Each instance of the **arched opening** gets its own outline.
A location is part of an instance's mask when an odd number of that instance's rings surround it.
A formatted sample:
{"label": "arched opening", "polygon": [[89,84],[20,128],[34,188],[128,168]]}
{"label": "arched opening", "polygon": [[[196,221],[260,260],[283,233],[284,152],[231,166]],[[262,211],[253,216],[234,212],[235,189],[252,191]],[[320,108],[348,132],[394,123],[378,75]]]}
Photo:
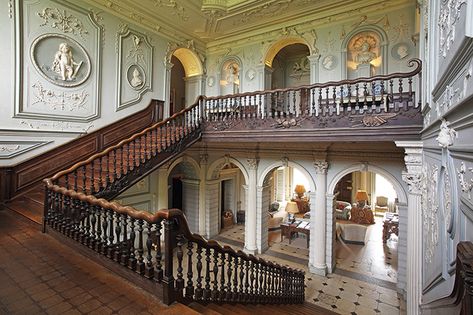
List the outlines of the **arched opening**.
{"label": "arched opening", "polygon": [[356,170],[344,173],[337,181],[333,191],[335,198],[335,218],[336,222],[335,235],[335,253],[337,264],[337,268],[362,274],[382,280],[397,283],[398,279],[398,258],[399,214],[398,206],[399,198],[395,183],[389,177],[377,172]]}
{"label": "arched opening", "polygon": [[310,52],[307,45],[299,43],[295,43],[286,46],[279,50],[272,62],[272,70],[271,88],[274,89],[292,87],[309,84],[310,82],[310,64],[308,58]]}
{"label": "arched opening", "polygon": [[194,51],[190,49],[181,47],[175,50],[167,56],[171,66],[168,78],[169,93],[167,99],[169,108],[168,110],[170,115],[179,111],[192,104],[198,96],[202,94],[202,82],[203,67],[201,61]]}
{"label": "arched opening", "polygon": [[264,61],[265,65],[271,68],[273,67],[273,61],[276,56],[280,50],[287,46],[295,44],[302,44],[308,47],[309,47],[305,40],[301,38],[293,37],[288,37],[290,38],[285,38],[280,40],[271,46],[266,53],[266,55]]}
{"label": "arched opening", "polygon": [[199,232],[199,187],[200,183],[198,175],[198,172],[195,167],[190,161],[182,160],[173,165],[172,165],[167,177],[168,196],[168,208],[174,208],[181,209],[184,213],[188,222],[190,230],[194,232]]}
{"label": "arched opening", "polygon": [[287,165],[274,165],[270,168],[266,170],[260,189],[261,193],[260,199],[262,203],[257,207],[261,209],[257,214],[257,229],[261,237],[258,241],[258,249],[262,252],[269,248],[273,251],[284,254],[307,260],[309,256],[311,192],[313,193],[313,185],[312,180],[306,171],[296,164],[291,163]]}
{"label": "arched opening", "polygon": [[185,73],[184,68],[180,60],[173,55],[171,59],[171,62],[173,65],[171,72],[170,98],[170,115],[176,113],[185,108],[186,101],[185,88]]}
{"label": "arched opening", "polygon": [[237,248],[243,249],[245,244],[247,204],[247,176],[244,172],[244,168],[237,160],[227,157],[225,157],[214,162],[209,168],[209,178],[206,185],[207,189],[206,193],[207,197],[207,223],[209,227],[208,235],[213,238],[221,242]]}

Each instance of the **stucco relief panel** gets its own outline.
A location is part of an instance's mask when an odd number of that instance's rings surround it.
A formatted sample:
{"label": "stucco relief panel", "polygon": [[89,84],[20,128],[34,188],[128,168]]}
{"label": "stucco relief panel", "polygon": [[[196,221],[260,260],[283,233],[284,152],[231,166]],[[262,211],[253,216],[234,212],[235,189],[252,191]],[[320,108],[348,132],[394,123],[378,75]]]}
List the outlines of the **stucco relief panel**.
{"label": "stucco relief panel", "polygon": [[117,35],[117,66],[118,72],[117,85],[117,111],[139,102],[144,94],[152,89],[152,75],[153,53],[153,48],[148,38],[145,34],[129,28],[127,24],[122,24]]}
{"label": "stucco relief panel", "polygon": [[18,29],[15,40],[19,48],[16,57],[17,73],[23,73],[16,78],[16,88],[15,117],[19,118],[84,122],[88,122],[100,116],[101,63],[101,50],[102,28],[95,19],[97,15],[92,12],[68,3],[57,1],[38,1],[26,0],[16,2],[15,21]]}

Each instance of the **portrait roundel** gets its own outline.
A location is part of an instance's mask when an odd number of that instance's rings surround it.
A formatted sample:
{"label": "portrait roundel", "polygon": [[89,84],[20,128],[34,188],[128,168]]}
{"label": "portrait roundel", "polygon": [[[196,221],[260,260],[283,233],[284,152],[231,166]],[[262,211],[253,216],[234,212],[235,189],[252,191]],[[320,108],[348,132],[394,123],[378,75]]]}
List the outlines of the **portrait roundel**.
{"label": "portrait roundel", "polygon": [[91,65],[89,56],[83,47],[75,40],[67,36],[59,34],[44,34],[34,40],[31,46],[30,56],[33,64],[38,73],[48,81],[56,85],[66,87],[72,87],[77,86],[85,82],[91,74]]}
{"label": "portrait roundel", "polygon": [[391,51],[391,55],[394,59],[399,60],[404,60],[408,58],[411,53],[411,46],[407,43],[402,42],[395,45],[393,47]]}
{"label": "portrait roundel", "polygon": [[127,76],[127,80],[129,84],[132,88],[136,90],[140,90],[145,84],[146,81],[145,74],[144,70],[138,65],[136,64],[132,64],[128,69],[126,74]]}

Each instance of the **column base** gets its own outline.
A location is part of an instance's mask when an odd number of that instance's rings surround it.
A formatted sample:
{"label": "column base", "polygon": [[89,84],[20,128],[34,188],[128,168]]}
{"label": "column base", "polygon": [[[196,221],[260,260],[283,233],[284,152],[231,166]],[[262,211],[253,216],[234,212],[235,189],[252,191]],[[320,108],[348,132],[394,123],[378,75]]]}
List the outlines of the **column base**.
{"label": "column base", "polygon": [[257,249],[256,248],[252,249],[248,249],[247,247],[244,247],[243,252],[247,254],[255,255],[257,251]]}
{"label": "column base", "polygon": [[265,245],[267,246],[263,246],[263,247],[257,250],[258,254],[262,254],[268,250],[269,249],[269,245]]}
{"label": "column base", "polygon": [[311,264],[309,264],[308,267],[309,267],[309,271],[314,274],[322,276],[326,276],[327,274],[327,267],[325,266],[315,266]]}

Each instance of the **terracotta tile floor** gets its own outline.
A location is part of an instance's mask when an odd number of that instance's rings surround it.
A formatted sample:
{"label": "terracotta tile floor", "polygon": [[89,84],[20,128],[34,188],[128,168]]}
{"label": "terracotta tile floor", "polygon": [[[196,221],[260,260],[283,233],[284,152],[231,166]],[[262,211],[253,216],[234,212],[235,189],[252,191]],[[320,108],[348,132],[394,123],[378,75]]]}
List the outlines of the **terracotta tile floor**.
{"label": "terracotta tile floor", "polygon": [[[385,314],[405,314],[405,302],[398,295],[396,290],[397,272],[397,240],[394,234],[387,244],[382,244],[382,225],[376,217],[377,224],[370,226],[368,231],[365,245],[344,244],[337,241],[336,249],[337,269],[333,274],[323,277],[309,273],[307,265],[309,252],[304,238],[296,238],[290,243],[285,239],[281,243],[279,231],[269,232],[270,249],[260,257],[288,266],[306,270],[306,301],[331,310],[340,314],[354,315]],[[237,248],[243,248],[244,242],[244,225],[236,225],[222,231],[216,240]]]}
{"label": "terracotta tile floor", "polygon": [[8,210],[1,210],[0,215],[0,314],[143,314],[158,314],[175,313],[176,308],[180,308],[182,304],[168,307],[151,295],[112,273],[103,267],[74,252],[50,236],[39,231],[39,226]]}

